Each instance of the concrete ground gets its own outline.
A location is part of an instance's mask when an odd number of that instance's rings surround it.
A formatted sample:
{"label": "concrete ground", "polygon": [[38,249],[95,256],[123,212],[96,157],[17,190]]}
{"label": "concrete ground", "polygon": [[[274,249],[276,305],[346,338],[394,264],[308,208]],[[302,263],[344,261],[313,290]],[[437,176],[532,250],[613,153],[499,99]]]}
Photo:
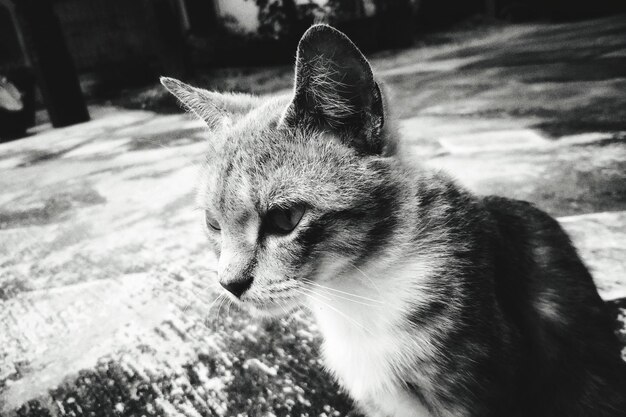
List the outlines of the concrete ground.
{"label": "concrete ground", "polygon": [[[213,257],[205,250],[201,213],[194,210],[193,195],[197,166],[205,149],[203,126],[181,114],[166,115],[108,107],[92,107],[93,122],[62,129],[41,126],[28,138],[0,146],[0,415],[39,416],[241,415],[344,416],[352,405],[321,368],[318,358],[319,335],[306,311],[276,322],[259,322],[215,299]],[[626,344],[626,17],[567,24],[509,26],[447,44],[376,55],[372,61],[391,91],[402,134],[420,163],[451,172],[461,183],[480,194],[494,193],[531,201],[558,218],[575,242],[616,318],[616,330]]]}

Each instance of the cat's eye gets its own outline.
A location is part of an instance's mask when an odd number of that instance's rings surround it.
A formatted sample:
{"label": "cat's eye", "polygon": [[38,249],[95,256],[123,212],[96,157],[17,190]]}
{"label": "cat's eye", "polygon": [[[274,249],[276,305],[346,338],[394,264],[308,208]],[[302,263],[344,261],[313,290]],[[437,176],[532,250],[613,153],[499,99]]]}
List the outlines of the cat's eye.
{"label": "cat's eye", "polygon": [[295,205],[288,208],[274,208],[268,211],[265,218],[266,228],[266,232],[274,234],[280,234],[284,235],[289,233],[295,229],[304,215],[305,209],[304,205]]}
{"label": "cat's eye", "polygon": [[213,218],[211,216],[208,212],[205,212],[205,220],[207,227],[211,229],[216,231],[220,231],[221,229],[219,223]]}

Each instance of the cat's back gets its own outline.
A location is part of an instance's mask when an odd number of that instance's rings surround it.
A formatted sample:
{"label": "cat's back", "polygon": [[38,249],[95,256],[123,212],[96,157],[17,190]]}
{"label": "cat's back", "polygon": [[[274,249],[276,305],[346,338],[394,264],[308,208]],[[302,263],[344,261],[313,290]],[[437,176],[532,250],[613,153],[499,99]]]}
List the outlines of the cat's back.
{"label": "cat's back", "polygon": [[626,366],[621,358],[619,342],[613,331],[614,325],[586,267],[580,259],[569,238],[555,219],[527,202],[491,196],[483,198],[482,203],[492,220],[495,232],[492,247],[494,252],[496,297],[505,317],[514,329],[523,347],[524,396],[534,399],[533,412],[538,416],[565,415],[626,416]]}

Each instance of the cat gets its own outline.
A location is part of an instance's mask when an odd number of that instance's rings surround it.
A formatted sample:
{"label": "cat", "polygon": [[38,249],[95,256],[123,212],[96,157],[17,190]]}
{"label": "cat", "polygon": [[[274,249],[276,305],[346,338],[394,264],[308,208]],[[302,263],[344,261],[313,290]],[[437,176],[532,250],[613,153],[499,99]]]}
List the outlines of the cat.
{"label": "cat", "polygon": [[380,85],[364,55],[344,34],[327,25],[314,25],[301,37],[297,50],[293,93],[269,98],[206,91],[167,77],[161,82],[188,109],[206,122],[212,135],[198,198],[204,209],[208,239],[219,258],[217,278],[232,299],[260,315],[286,314],[305,304],[313,313],[323,337],[322,352],[325,366],[351,396],[360,411],[371,417],[405,417],[412,416],[523,417],[626,416],[626,370],[611,320],[588,272],[565,232],[553,218],[526,202],[491,196],[476,196],[441,172],[431,172],[417,165],[403,150]]}

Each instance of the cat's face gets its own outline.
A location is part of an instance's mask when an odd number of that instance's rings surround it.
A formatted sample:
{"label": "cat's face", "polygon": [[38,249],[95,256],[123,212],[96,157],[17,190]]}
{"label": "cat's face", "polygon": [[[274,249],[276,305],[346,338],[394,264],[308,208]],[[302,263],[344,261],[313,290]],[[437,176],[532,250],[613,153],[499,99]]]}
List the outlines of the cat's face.
{"label": "cat's face", "polygon": [[[265,99],[234,95],[225,96],[197,89],[170,79],[163,80],[165,86],[214,129],[199,194],[199,203],[205,212],[205,226],[211,246],[219,256],[218,275],[220,283],[236,299],[260,313],[271,314],[286,312],[312,296],[311,285],[336,279],[362,265],[382,245],[390,238],[396,223],[397,195],[393,185],[393,146],[383,126],[382,98],[368,65],[358,50],[342,34],[326,26],[315,26],[305,34],[299,46],[294,96]],[[336,62],[335,54],[345,58]],[[345,68],[342,74],[336,68]]]}

